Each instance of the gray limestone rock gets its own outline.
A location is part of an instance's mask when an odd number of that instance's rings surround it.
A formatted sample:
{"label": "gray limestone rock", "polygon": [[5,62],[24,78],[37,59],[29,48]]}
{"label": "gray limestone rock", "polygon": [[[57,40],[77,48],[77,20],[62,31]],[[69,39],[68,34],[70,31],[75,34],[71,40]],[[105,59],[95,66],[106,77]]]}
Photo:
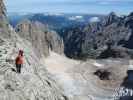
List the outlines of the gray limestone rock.
{"label": "gray limestone rock", "polygon": [[49,50],[51,50],[60,54],[63,54],[64,52],[64,46],[63,41],[56,32],[52,31],[51,31],[44,25],[39,22],[32,22],[28,20],[24,20],[18,24],[16,28],[16,32],[22,37],[27,40],[28,40],[32,43],[35,48],[36,51],[37,49],[36,54],[37,52],[40,57],[43,53],[46,56],[50,55],[49,54]]}

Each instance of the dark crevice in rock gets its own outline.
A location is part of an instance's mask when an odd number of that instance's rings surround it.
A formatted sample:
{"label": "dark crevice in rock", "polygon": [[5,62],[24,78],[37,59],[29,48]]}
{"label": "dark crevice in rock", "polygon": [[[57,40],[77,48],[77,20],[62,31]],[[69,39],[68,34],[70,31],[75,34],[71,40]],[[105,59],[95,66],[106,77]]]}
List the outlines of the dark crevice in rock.
{"label": "dark crevice in rock", "polygon": [[111,72],[110,72],[106,70],[98,69],[95,73],[94,71],[94,75],[98,76],[100,80],[110,80]]}
{"label": "dark crevice in rock", "polygon": [[64,100],[69,100],[67,96],[63,95]]}
{"label": "dark crevice in rock", "polygon": [[50,82],[46,80],[47,84],[51,87],[52,87]]}
{"label": "dark crevice in rock", "polygon": [[2,46],[5,41],[1,39],[0,40],[0,46]]}
{"label": "dark crevice in rock", "polygon": [[10,84],[7,84],[5,87],[5,89],[8,89],[12,91],[15,91]]}
{"label": "dark crevice in rock", "polygon": [[100,54],[100,56],[96,58],[100,59],[104,59],[109,58],[111,57],[116,58],[118,57],[118,52],[117,52],[112,49],[108,49],[104,51]]}

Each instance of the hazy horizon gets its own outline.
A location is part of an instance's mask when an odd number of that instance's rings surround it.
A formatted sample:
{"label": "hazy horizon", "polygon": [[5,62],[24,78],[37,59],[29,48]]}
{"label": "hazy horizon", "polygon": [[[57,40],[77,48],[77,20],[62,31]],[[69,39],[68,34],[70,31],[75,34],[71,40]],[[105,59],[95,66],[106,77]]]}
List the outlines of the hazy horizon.
{"label": "hazy horizon", "polygon": [[116,12],[118,14],[128,14],[133,11],[133,5],[132,7],[133,1],[131,0],[88,0],[80,0],[76,1],[66,0],[53,0],[55,1],[49,0],[44,0],[46,1],[40,0],[30,0],[26,1],[26,0],[21,1],[17,0],[13,0],[15,1],[13,2],[10,0],[6,0],[5,3],[6,3],[7,11],[8,12],[26,13],[43,13],[47,12],[52,13],[73,13],[90,14],[107,14],[113,11],[114,12]]}

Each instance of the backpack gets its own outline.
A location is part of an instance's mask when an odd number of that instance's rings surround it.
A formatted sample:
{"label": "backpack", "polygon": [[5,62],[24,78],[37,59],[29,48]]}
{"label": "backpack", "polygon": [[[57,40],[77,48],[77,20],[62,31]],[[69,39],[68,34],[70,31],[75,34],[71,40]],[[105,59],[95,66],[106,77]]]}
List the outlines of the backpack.
{"label": "backpack", "polygon": [[15,61],[16,65],[17,63],[18,61],[19,63],[20,58],[18,56]]}

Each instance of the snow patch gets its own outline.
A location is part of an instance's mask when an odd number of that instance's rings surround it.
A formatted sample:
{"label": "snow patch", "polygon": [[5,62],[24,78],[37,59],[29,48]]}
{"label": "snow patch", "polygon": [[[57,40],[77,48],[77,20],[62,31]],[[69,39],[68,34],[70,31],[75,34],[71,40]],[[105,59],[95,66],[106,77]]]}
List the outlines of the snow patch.
{"label": "snow patch", "polygon": [[96,62],[92,64],[95,66],[98,67],[102,67],[105,66]]}
{"label": "snow patch", "polygon": [[70,19],[68,20],[79,20],[83,19],[83,16],[72,16],[68,18]]}
{"label": "snow patch", "polygon": [[90,17],[90,22],[99,22],[100,21],[99,17],[92,17],[91,19]]}

